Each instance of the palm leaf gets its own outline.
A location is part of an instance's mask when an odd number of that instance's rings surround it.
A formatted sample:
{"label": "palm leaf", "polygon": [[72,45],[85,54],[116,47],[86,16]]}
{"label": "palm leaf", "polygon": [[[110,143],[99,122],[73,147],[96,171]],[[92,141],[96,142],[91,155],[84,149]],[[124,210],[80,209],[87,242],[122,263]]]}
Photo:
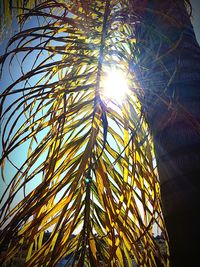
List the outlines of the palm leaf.
{"label": "palm leaf", "polygon": [[[23,247],[28,247],[25,266],[54,266],[64,257],[71,259],[71,266],[127,266],[131,266],[131,259],[134,258],[138,266],[155,266],[155,258],[159,258],[167,267],[167,260],[153,239],[152,228],[157,227],[164,236],[167,247],[167,238],[161,210],[159,182],[154,164],[154,157],[151,136],[141,108],[140,100],[143,94],[140,84],[136,81],[132,66],[136,62],[135,31],[134,25],[135,15],[130,13],[129,1],[51,1],[42,2],[26,12],[20,19],[25,25],[18,34],[11,38],[5,54],[1,58],[2,68],[8,68],[12,73],[12,65],[19,61],[19,76],[2,92],[1,97],[2,158],[1,163],[5,179],[9,184],[1,200],[1,246],[9,239],[9,244],[6,256],[1,258],[5,264],[15,257]],[[108,105],[102,89],[106,70],[114,66],[128,74],[129,93],[121,104],[116,102]],[[6,170],[11,163],[15,171],[12,178],[6,177]],[[44,231],[51,230],[50,238],[44,242]],[[20,163],[12,156],[17,150],[21,158]],[[25,23],[29,17],[29,22]]]}

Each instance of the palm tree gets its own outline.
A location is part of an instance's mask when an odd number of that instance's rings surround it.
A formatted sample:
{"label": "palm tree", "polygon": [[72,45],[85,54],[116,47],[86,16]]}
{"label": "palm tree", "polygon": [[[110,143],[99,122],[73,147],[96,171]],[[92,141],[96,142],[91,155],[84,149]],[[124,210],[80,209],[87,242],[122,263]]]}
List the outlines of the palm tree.
{"label": "palm tree", "polygon": [[[139,266],[155,265],[155,257],[166,265],[168,260],[167,253],[163,254],[154,239],[152,231],[155,226],[162,232],[167,244],[167,238],[160,206],[160,196],[159,183],[154,165],[154,156],[152,150],[152,143],[139,101],[143,93],[136,81],[132,69],[135,48],[134,25],[129,23],[134,14],[127,17],[130,2],[106,1],[68,1],[60,2],[54,0],[43,2],[28,10],[20,18],[21,25],[25,25],[18,34],[11,38],[5,53],[1,59],[2,65],[10,67],[19,62],[19,73],[16,68],[13,77],[14,81],[1,94],[2,156],[1,163],[4,171],[2,175],[9,183],[1,201],[2,205],[1,211],[2,223],[1,244],[5,246],[5,241],[9,240],[7,255],[1,259],[8,263],[25,248],[27,249],[26,266],[54,266],[65,256],[72,266],[102,266],[132,266],[133,258]],[[107,99],[103,90],[107,75],[112,72],[119,76],[120,71],[126,74],[129,92],[122,102]],[[8,180],[5,169],[11,165],[16,169],[12,179]],[[19,161],[12,157],[16,148],[22,150]],[[44,243],[44,231],[51,229],[51,236]]]}
{"label": "palm tree", "polygon": [[140,57],[138,75],[138,79],[143,81],[143,86],[145,93],[145,107],[148,120],[153,136],[156,156],[158,164],[158,169],[161,185],[162,205],[170,242],[171,262],[172,266],[191,266],[191,264],[198,261],[198,246],[196,246],[200,237],[198,229],[198,211],[200,207],[200,200],[199,196],[200,188],[199,178],[200,168],[200,138],[199,134],[200,124],[199,84],[200,78],[200,49],[196,39],[184,1],[169,1],[153,1],[149,2],[144,13],[144,25],[138,26],[138,36],[140,53],[145,56]]}
{"label": "palm tree", "polygon": [[[10,241],[7,255],[3,259],[9,261],[25,246],[27,247],[26,266],[54,266],[62,258],[66,256],[72,261],[72,266],[102,266],[132,266],[132,256],[139,266],[155,266],[157,259],[165,266],[169,265],[168,252],[162,254],[153,237],[152,228],[156,225],[162,233],[168,249],[166,232],[160,205],[160,192],[156,169],[150,131],[153,137],[161,185],[163,208],[171,245],[172,266],[179,266],[181,259],[180,252],[184,252],[188,263],[195,255],[195,248],[188,247],[188,241],[193,242],[198,239],[193,233],[198,227],[195,218],[198,205],[198,189],[188,182],[189,173],[194,169],[189,159],[195,164],[199,161],[194,149],[199,144],[198,129],[198,117],[190,112],[198,113],[195,107],[198,103],[195,89],[188,98],[186,89],[191,87],[191,76],[181,84],[184,92],[178,89],[180,85],[180,76],[184,69],[193,66],[194,74],[199,51],[192,30],[182,33],[190,23],[182,1],[172,12],[171,5],[166,6],[153,1],[154,6],[138,5],[137,1],[53,1],[44,1],[29,10],[21,17],[22,30],[10,40],[5,54],[1,59],[1,63],[20,61],[21,74],[4,91],[1,96],[2,146],[2,166],[6,174],[6,166],[13,165],[16,171],[2,198],[2,223],[1,244],[5,244],[5,239]],[[104,76],[114,66],[125,73],[128,79],[129,94],[122,103],[107,100],[103,92]],[[182,57],[187,58],[186,47],[191,40],[192,51],[198,51],[191,61],[180,69],[179,65]],[[12,156],[16,148],[26,151],[22,164],[18,167]],[[51,228],[52,232],[49,239],[43,242],[44,231]],[[184,21],[174,19],[178,8],[184,16]],[[24,198],[16,205],[17,194],[21,194],[24,189]],[[197,176],[192,173],[190,180],[197,183]],[[180,155],[189,151],[191,156],[184,156],[184,162]],[[179,135],[180,126],[187,134]],[[32,18],[31,22],[24,24],[28,18]],[[30,190],[30,184],[34,184],[34,188]],[[174,137],[179,136],[179,142]]]}

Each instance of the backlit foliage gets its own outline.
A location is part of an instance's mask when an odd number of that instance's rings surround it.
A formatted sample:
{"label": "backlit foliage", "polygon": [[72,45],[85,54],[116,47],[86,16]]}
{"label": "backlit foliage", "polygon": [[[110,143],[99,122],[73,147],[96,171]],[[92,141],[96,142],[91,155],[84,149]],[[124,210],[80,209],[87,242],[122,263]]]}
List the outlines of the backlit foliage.
{"label": "backlit foliage", "polygon": [[[11,38],[5,54],[1,59],[3,70],[2,75],[7,77],[9,69],[14,80],[1,93],[1,111],[2,177],[8,186],[1,200],[1,245],[9,243],[6,255],[1,257],[5,265],[25,247],[27,252],[24,266],[54,266],[63,258],[67,256],[69,260],[68,266],[132,266],[133,258],[139,266],[156,266],[155,256],[167,267],[167,256],[161,253],[160,249],[153,237],[153,230],[158,228],[165,238],[167,248],[167,238],[160,206],[160,193],[151,138],[140,104],[143,98],[143,91],[135,77],[134,70],[137,60],[135,29],[136,16],[129,1],[80,1],[57,1],[51,0],[38,4],[20,17],[23,28],[18,34]],[[102,92],[103,81],[107,69],[115,67],[127,74],[129,91],[122,103],[110,100],[110,105]],[[46,230],[51,231],[50,238],[44,242],[43,237]],[[13,177],[9,176],[7,169],[12,166],[15,170]]]}

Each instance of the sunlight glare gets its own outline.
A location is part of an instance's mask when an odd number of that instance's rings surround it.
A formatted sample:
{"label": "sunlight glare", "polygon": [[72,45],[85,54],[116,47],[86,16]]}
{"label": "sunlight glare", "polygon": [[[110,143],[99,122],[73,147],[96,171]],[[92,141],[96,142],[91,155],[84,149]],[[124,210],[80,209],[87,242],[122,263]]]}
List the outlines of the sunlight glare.
{"label": "sunlight glare", "polygon": [[125,98],[125,96],[128,92],[128,84],[126,75],[121,71],[123,70],[112,70],[108,71],[106,76],[105,77],[103,87],[103,94],[106,99],[115,101],[119,103]]}

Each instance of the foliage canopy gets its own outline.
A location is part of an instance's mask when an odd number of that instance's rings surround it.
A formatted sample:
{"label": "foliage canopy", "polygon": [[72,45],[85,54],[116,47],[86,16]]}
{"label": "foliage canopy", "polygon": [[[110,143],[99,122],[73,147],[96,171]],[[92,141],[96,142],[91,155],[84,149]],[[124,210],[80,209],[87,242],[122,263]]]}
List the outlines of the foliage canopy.
{"label": "foliage canopy", "polygon": [[[140,82],[136,80],[135,71],[139,53],[135,31],[138,18],[137,9],[132,1],[80,1],[61,1],[51,0],[40,2],[20,16],[21,31],[10,39],[6,52],[1,58],[2,68],[9,69],[14,79],[1,94],[1,108],[0,112],[2,152],[1,162],[3,179],[9,183],[1,199],[1,246],[9,239],[8,253],[4,259],[5,264],[24,248],[28,248],[26,258],[26,266],[54,266],[63,258],[67,256],[72,266],[131,266],[133,257],[139,266],[156,266],[155,257],[160,259],[167,267],[168,256],[162,254],[153,236],[153,228],[157,226],[168,244],[161,210],[159,182],[156,170],[151,137],[141,106],[143,99],[143,92]],[[121,103],[113,100],[108,101],[102,92],[103,82],[107,69],[117,68],[127,74],[129,92]],[[6,168],[12,165],[16,170],[12,178],[7,177]],[[12,154],[19,150],[22,163],[18,166]],[[50,239],[43,242],[44,232],[51,229]],[[13,66],[18,60],[18,74],[12,74]],[[2,75],[7,75],[3,69]]]}

